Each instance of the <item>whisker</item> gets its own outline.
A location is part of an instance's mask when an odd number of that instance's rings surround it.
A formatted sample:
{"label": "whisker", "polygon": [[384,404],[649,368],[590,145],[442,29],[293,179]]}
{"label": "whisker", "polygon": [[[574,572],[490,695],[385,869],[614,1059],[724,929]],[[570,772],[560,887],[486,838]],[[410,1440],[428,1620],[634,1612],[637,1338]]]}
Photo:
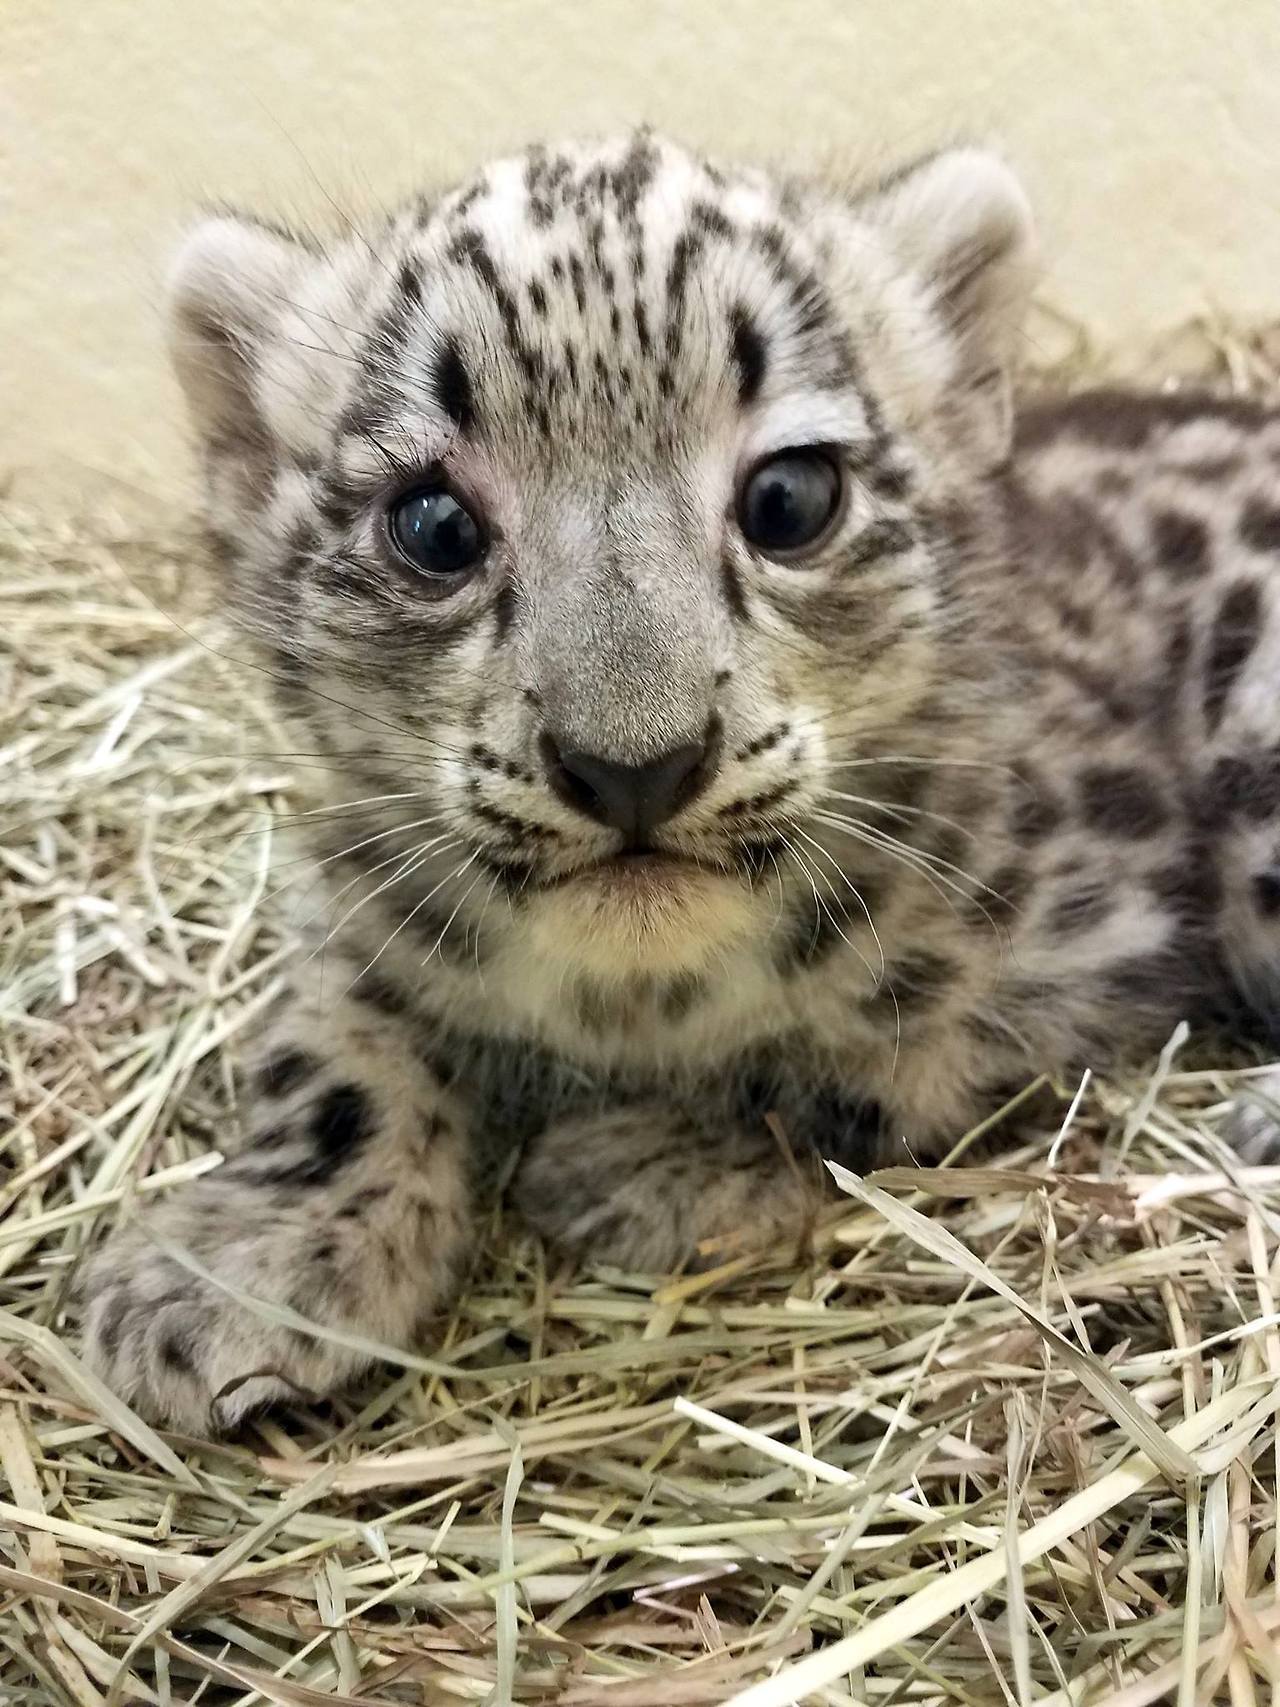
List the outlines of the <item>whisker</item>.
{"label": "whisker", "polygon": [[358,900],[348,911],[339,922],[328,930],[321,948],[340,932],[362,908],[399,882],[410,876],[424,864],[432,852],[443,843],[448,847],[456,845],[456,841],[448,842],[447,833],[426,844],[419,844],[406,855],[394,855],[383,864],[389,864],[396,858],[403,858],[404,864],[386,880],[372,891]]}
{"label": "whisker", "polygon": [[886,971],[886,960],[883,947],[870,910],[867,903],[850,878],[828,850],[799,826],[792,823],[791,829],[805,841],[833,866],[837,874],[850,890],[864,913],[880,958],[880,973],[877,984],[883,981]]}
{"label": "whisker", "polygon": [[901,803],[892,805],[878,801],[871,797],[863,797],[828,788],[825,792],[826,797],[862,806],[897,817],[907,816],[927,819],[953,829],[960,834],[976,840],[977,832],[948,816],[929,809],[909,806]]}
{"label": "whisker", "polygon": [[905,867],[923,878],[939,895],[954,915],[957,910],[945,891],[947,887],[968,899],[967,894],[960,884],[938,877],[914,851],[890,837],[877,834],[869,826],[861,825],[821,812],[815,812],[815,819],[895,859]]}

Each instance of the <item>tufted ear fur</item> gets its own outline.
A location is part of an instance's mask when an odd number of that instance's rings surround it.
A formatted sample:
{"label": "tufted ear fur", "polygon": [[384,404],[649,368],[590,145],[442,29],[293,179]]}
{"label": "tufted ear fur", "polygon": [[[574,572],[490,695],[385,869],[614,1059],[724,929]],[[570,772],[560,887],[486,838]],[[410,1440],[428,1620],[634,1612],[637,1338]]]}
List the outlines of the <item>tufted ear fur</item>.
{"label": "tufted ear fur", "polygon": [[890,177],[869,192],[859,211],[879,229],[894,255],[913,275],[956,346],[955,381],[967,392],[966,425],[980,440],[972,446],[983,462],[996,462],[1007,452],[1012,430],[1011,374],[1034,274],[1033,224],[1028,200],[1016,176],[1001,159],[981,149],[964,147],[935,154]]}
{"label": "tufted ear fur", "polygon": [[263,400],[261,360],[312,257],[305,246],[286,235],[234,215],[208,217],[191,232],[177,255],[169,279],[170,351],[194,425],[208,460],[214,505],[229,499],[244,504],[259,496],[276,455],[273,430]]}

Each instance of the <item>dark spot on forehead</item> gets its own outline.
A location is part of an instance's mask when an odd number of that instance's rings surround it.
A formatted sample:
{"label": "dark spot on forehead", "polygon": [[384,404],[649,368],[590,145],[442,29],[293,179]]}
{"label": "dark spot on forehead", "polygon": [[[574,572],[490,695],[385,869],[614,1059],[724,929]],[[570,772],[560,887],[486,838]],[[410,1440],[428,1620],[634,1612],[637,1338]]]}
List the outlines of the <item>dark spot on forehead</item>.
{"label": "dark spot on forehead", "polygon": [[681,232],[674,243],[667,276],[667,290],[675,305],[679,304],[686,291],[690,268],[700,253],[702,246],[702,239],[692,229]]}
{"label": "dark spot on forehead", "polygon": [[760,331],[741,304],[736,304],[730,313],[730,341],[731,357],[737,372],[739,402],[745,407],[755,400],[761,389],[767,369],[767,349]]}
{"label": "dark spot on forehead", "polygon": [[691,227],[703,236],[726,241],[731,240],[735,235],[735,227],[721,209],[703,199],[693,204],[690,217]]}
{"label": "dark spot on forehead", "polygon": [[475,423],[475,402],[470,376],[458,345],[454,339],[448,337],[442,345],[435,361],[434,389],[441,408],[462,432],[467,432]]}
{"label": "dark spot on forehead", "polygon": [[637,339],[642,352],[646,357],[652,353],[652,338],[649,326],[647,313],[644,304],[637,299],[634,306],[634,315]]}
{"label": "dark spot on forehead", "polygon": [[408,257],[402,264],[399,276],[400,289],[410,304],[417,304],[421,297],[421,278],[416,261]]}
{"label": "dark spot on forehead", "polygon": [[622,161],[613,174],[613,191],[620,215],[625,219],[635,217],[640,200],[652,181],[658,157],[648,133],[641,130],[635,137]]}
{"label": "dark spot on forehead", "polygon": [[570,271],[575,302],[579,312],[584,311],[586,306],[585,268],[579,256],[575,254],[570,257]]}

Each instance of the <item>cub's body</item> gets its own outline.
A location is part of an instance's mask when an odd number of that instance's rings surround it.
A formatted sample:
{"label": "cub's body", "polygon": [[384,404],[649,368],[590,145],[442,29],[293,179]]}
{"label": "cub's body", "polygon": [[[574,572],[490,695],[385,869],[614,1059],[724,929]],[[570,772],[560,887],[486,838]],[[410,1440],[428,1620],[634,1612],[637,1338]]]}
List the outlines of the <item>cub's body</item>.
{"label": "cub's body", "polygon": [[[514,1166],[514,1199],[542,1232],[587,1256],[664,1269],[708,1238],[794,1239],[819,1196],[819,1159],[937,1151],[1038,1071],[1074,1072],[1158,1048],[1181,1018],[1276,1020],[1280,948],[1280,417],[1245,402],[1097,394],[1010,411],[1008,379],[1029,272],[1026,206],[1004,168],[972,151],[939,156],[856,195],[717,168],[645,135],[598,147],[534,151],[327,251],[252,223],[217,220],[194,235],[175,278],[176,355],[201,429],[231,608],[252,634],[325,779],[309,835],[295,984],[253,1068],[239,1153],[161,1210],[162,1226],[232,1284],[375,1340],[408,1340],[432,1317],[467,1256],[471,1209]],[[343,1346],[270,1325],[130,1233],[99,1261],[89,1345],[107,1375],[150,1414],[207,1427],[284,1392],[325,1390],[361,1367]]]}

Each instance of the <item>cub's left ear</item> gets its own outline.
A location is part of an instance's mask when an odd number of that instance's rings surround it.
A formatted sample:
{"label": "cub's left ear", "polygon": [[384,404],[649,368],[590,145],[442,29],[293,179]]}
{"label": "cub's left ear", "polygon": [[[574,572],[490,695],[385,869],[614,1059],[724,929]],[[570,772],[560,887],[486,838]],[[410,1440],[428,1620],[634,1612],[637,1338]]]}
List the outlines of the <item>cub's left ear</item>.
{"label": "cub's left ear", "polygon": [[869,193],[861,210],[883,232],[896,255],[907,265],[959,347],[959,378],[978,404],[973,423],[987,441],[983,448],[995,457],[1005,453],[1011,431],[1010,375],[1035,273],[1034,229],[1029,202],[1016,176],[998,156],[979,148],[963,147],[936,154],[892,177]]}

